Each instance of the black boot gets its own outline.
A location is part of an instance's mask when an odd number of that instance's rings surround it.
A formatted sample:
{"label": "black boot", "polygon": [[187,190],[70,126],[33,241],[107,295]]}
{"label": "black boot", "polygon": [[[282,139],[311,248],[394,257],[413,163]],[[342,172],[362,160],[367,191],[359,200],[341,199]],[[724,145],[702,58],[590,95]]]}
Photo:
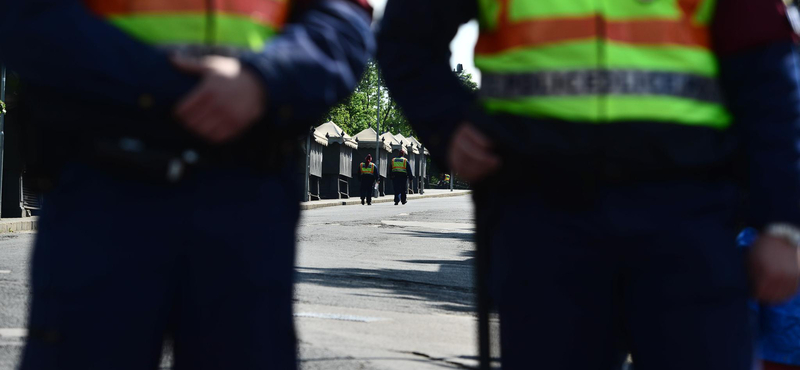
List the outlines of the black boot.
{"label": "black boot", "polygon": [[364,205],[365,204],[365,200],[362,198],[361,200],[361,204]]}

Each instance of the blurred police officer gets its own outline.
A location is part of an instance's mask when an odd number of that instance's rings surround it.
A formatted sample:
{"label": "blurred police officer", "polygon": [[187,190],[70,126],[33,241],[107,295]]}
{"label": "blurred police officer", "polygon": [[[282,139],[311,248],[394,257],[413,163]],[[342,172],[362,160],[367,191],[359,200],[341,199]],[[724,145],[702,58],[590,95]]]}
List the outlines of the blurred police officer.
{"label": "blurred police officer", "polygon": [[298,206],[293,200],[293,143],[328,107],[351,91],[373,47],[366,2],[335,0],[249,1],[42,0],[5,3],[0,18],[0,34],[16,36],[3,41],[0,58],[22,76],[44,153],[42,166],[54,185],[45,198],[33,260],[30,332],[23,360],[22,369],[157,369],[165,332],[174,338],[176,366],[190,369],[295,369],[296,346],[291,309],[294,248]]}
{"label": "blurred police officer", "polygon": [[413,175],[409,167],[409,161],[405,158],[406,152],[403,148],[396,152],[396,157],[391,160],[391,172],[390,176],[393,182],[394,194],[394,202],[397,206],[401,201],[404,206],[407,202],[408,185],[409,179],[413,179]]}
{"label": "blurred police officer", "polygon": [[[433,153],[448,153],[435,159],[469,181],[478,183],[475,196],[480,260],[485,262],[484,247],[490,247],[489,272],[478,287],[488,284],[499,311],[503,369],[618,369],[627,350],[632,352],[637,369],[747,369],[751,363],[746,303],[748,280],[741,255],[730,246],[736,235],[736,207],[743,184],[749,191],[748,221],[765,231],[750,256],[757,297],[770,302],[788,298],[797,288],[800,235],[800,173],[797,141],[800,128],[800,93],[790,29],[776,0],[652,0],[500,0],[470,1],[389,0],[379,36],[379,59],[391,93]],[[476,18],[481,26],[474,60],[482,75],[481,91],[474,97],[449,69],[449,46],[460,25]],[[513,169],[524,164],[525,192],[509,191],[520,177]],[[741,159],[748,170],[744,175],[733,170]]]}
{"label": "blurred police officer", "polygon": [[372,198],[372,194],[374,190],[374,186],[376,179],[377,167],[372,161],[372,156],[368,154],[364,162],[360,163],[359,169],[360,189],[361,204],[364,205],[366,200],[366,205],[371,205]]}

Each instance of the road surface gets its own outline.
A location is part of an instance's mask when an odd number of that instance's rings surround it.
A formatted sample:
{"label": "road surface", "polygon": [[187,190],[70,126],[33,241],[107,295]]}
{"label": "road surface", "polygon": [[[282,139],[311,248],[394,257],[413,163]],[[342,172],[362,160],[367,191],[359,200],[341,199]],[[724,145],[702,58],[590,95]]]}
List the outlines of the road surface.
{"label": "road surface", "polygon": [[[475,328],[472,280],[473,248],[473,209],[468,195],[449,198],[421,199],[398,206],[388,203],[365,206],[343,206],[304,211],[298,234],[295,304],[296,325],[298,329],[301,368],[311,370],[347,369],[373,369],[377,370],[466,368],[475,365]],[[0,370],[14,370],[22,348],[28,292],[28,260],[35,233],[0,234]],[[170,368],[168,355],[162,367]]]}

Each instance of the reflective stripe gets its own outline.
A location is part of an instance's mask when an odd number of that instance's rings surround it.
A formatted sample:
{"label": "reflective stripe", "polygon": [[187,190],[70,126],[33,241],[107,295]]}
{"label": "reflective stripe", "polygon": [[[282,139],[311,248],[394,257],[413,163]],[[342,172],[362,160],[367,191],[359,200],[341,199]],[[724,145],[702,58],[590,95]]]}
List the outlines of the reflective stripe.
{"label": "reflective stripe", "polygon": [[365,166],[365,163],[362,162],[360,167],[361,173],[362,174],[374,174],[375,169],[375,165],[371,163],[370,162],[370,166]]}
{"label": "reflective stripe", "polygon": [[87,6],[97,14],[105,17],[156,14],[204,13],[211,10],[216,14],[225,14],[242,16],[267,25],[277,26],[283,23],[286,17],[286,1],[274,0],[234,0],[214,1],[213,9],[209,9],[206,0],[86,0]]}
{"label": "reflective stripe", "polygon": [[[94,0],[83,0],[89,9],[140,41],[173,50],[176,45],[192,45],[225,46],[222,55],[236,55],[245,50],[259,50],[282,29],[287,17],[291,0]],[[209,55],[203,52],[197,53],[190,51],[189,55]]]}
{"label": "reflective stripe", "polygon": [[481,28],[487,30],[492,30],[504,21],[503,14],[508,13],[508,20],[515,22],[537,19],[544,19],[558,17],[569,17],[586,16],[602,12],[611,19],[647,18],[652,19],[670,19],[689,18],[698,23],[708,23],[713,13],[715,1],[701,0],[641,0],[619,1],[605,1],[600,9],[598,5],[598,0],[538,1],[508,0],[478,0]]}
{"label": "reflective stripe", "polygon": [[407,173],[407,160],[403,158],[394,158],[392,162],[392,172],[398,172]]}
{"label": "reflective stripe", "polygon": [[[581,14],[589,14],[598,12],[597,0],[540,1],[539,1],[517,1],[511,0],[507,3],[512,22],[537,18],[546,18],[562,16],[571,16]],[[658,19],[676,19],[681,17],[681,11],[675,6],[676,2],[688,9],[699,1],[695,0],[671,0],[667,1],[661,0],[631,0],[629,1],[605,1],[602,9],[605,14],[614,18],[633,18],[631,17]]]}
{"label": "reflective stripe", "polygon": [[[202,14],[171,14],[169,15],[147,15],[115,16],[108,19],[116,26],[143,42],[156,45],[163,44],[202,44],[208,42],[206,33],[208,17]],[[215,26],[216,34],[213,39],[216,43],[250,49],[258,49],[263,47],[267,40],[276,34],[277,30],[269,26],[263,25],[238,16],[220,14],[215,17]]]}
{"label": "reflective stripe", "polygon": [[682,20],[655,20],[649,19],[616,21],[597,16],[532,20],[505,25],[494,32],[481,34],[475,49],[476,54],[494,54],[510,49],[522,47],[532,47],[557,43],[597,38],[601,36],[605,39],[623,43],[647,45],[678,45],[708,49],[711,45],[706,27],[688,25]]}
{"label": "reflective stripe", "polygon": [[533,73],[508,74],[486,73],[482,75],[481,97],[501,99],[542,96],[632,95],[641,96],[670,96],[722,104],[721,92],[716,79],[681,73],[635,70],[618,70],[610,71],[588,70],[577,71],[553,71]]}
{"label": "reflective stripe", "polygon": [[714,14],[716,0],[617,0],[478,0],[481,34],[476,48],[475,63],[483,75],[481,98],[485,107],[493,113],[506,113],[526,116],[599,123],[618,120],[661,121],[721,128],[727,127],[732,119],[725,108],[718,83],[718,62],[711,48],[709,28]]}
{"label": "reflective stripe", "polygon": [[647,69],[690,73],[706,76],[716,76],[718,69],[715,56],[704,49],[696,49],[668,47],[634,46],[594,40],[586,40],[533,48],[525,48],[510,50],[500,54],[475,56],[475,64],[480,70],[498,72],[535,72],[551,70],[567,70],[591,68],[600,64],[598,49],[603,46],[605,51],[603,67],[607,69]]}
{"label": "reflective stripe", "polygon": [[624,96],[601,98],[594,96],[547,96],[541,97],[522,98],[511,100],[484,99],[483,103],[486,110],[491,113],[505,113],[528,117],[551,118],[588,123],[603,124],[621,121],[658,121],[693,126],[703,126],[721,129],[729,127],[732,118],[724,106],[714,103],[704,103],[681,98],[660,96]]}

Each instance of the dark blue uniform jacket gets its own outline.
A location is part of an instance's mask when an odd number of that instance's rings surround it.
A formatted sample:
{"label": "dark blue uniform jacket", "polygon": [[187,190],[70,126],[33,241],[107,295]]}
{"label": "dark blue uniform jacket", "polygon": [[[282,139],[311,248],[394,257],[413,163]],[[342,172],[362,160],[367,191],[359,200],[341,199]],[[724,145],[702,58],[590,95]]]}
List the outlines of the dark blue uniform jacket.
{"label": "dark blue uniform jacket", "polygon": [[[77,151],[95,136],[134,136],[165,147],[203,144],[187,133],[172,118],[173,105],[199,82],[196,77],[182,73],[171,65],[167,53],[139,42],[90,12],[80,0],[34,0],[26,1],[0,0],[0,60],[20,75],[23,82],[23,99],[31,108],[32,120],[38,124],[46,148],[62,147],[61,154]],[[332,105],[352,91],[375,47],[374,38],[370,29],[371,11],[361,0],[298,0],[295,4],[289,23],[281,34],[260,51],[247,53],[240,58],[244,64],[259,74],[268,90],[267,117],[254,131],[274,138],[279,135],[302,133]],[[238,142],[229,147],[243,146]],[[244,135],[245,140],[255,135]],[[266,145],[261,136],[260,145]]]}
{"label": "dark blue uniform jacket", "polygon": [[600,167],[648,172],[655,176],[671,171],[700,176],[711,173],[734,177],[749,185],[749,225],[760,226],[770,222],[790,222],[800,226],[800,92],[798,80],[798,62],[790,26],[784,15],[781,0],[727,0],[719,3],[712,33],[720,61],[724,93],[737,121],[732,130],[723,131],[654,122],[620,122],[604,125],[538,120],[508,116],[487,116],[475,105],[475,96],[466,90],[451,70],[449,45],[460,25],[477,17],[477,1],[447,0],[395,0],[388,3],[378,36],[379,46],[378,56],[387,83],[394,98],[398,102],[439,165],[445,167],[446,147],[455,128],[460,122],[471,121],[495,140],[497,149],[512,169],[523,163],[534,178],[569,176],[566,169],[573,172],[592,171]]}

